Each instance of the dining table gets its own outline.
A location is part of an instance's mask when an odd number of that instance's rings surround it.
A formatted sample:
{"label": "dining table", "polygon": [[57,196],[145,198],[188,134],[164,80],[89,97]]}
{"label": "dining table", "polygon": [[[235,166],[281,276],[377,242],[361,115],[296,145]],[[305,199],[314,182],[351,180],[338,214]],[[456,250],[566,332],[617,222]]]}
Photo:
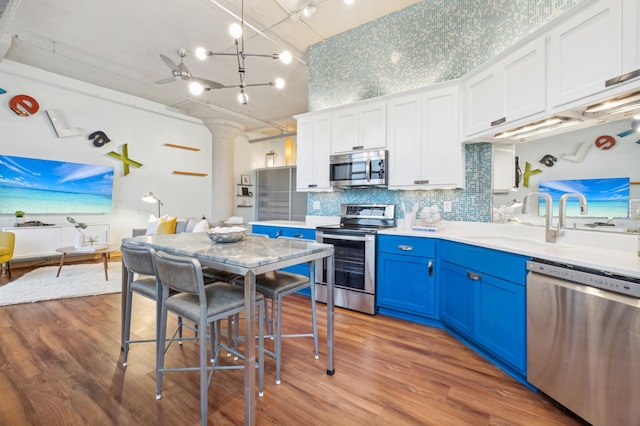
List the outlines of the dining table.
{"label": "dining table", "polygon": [[[245,313],[244,330],[245,336],[256,336],[256,276],[268,272],[303,263],[311,263],[326,270],[327,284],[326,318],[327,326],[327,375],[331,376],[335,373],[333,353],[334,343],[334,245],[307,240],[291,238],[267,238],[262,236],[248,235],[236,242],[213,242],[205,232],[198,232],[134,237],[122,239],[124,243],[148,247],[176,255],[182,255],[197,259],[203,267],[208,267],[244,276],[244,291]],[[245,339],[244,368],[244,425],[255,425],[256,403],[256,375],[254,366],[256,361],[256,345],[254,339]],[[123,262],[122,269],[122,347],[124,347],[124,327],[125,299],[128,288],[128,272]],[[311,267],[311,280],[315,276]]]}

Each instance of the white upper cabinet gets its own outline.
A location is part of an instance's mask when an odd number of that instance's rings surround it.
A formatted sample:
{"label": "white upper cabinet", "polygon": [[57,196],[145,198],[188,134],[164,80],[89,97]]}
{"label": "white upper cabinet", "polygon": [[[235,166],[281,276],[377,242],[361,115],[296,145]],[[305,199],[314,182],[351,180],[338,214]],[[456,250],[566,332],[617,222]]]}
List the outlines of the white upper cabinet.
{"label": "white upper cabinet", "polygon": [[631,73],[640,69],[640,1],[634,0],[626,0],[622,2],[622,12],[623,22],[622,26],[623,32],[623,66],[622,73]]}
{"label": "white upper cabinet", "polygon": [[506,121],[510,122],[536,114],[544,111],[546,107],[546,89],[547,85],[546,72],[546,44],[544,38],[539,38],[523,47],[513,54],[509,55],[505,60],[501,61],[501,67],[503,72],[504,102],[504,110]]}
{"label": "white upper cabinet", "polygon": [[386,102],[369,102],[364,104],[340,108],[333,112],[331,120],[332,126],[331,153],[341,153],[364,149],[386,148]]}
{"label": "white upper cabinet", "polygon": [[515,145],[511,144],[492,144],[492,193],[507,193],[513,191],[515,188],[515,179],[516,174],[515,165]]}
{"label": "white upper cabinet", "polygon": [[488,132],[491,128],[539,113],[544,111],[546,107],[546,70],[545,39],[541,37],[518,49],[484,70],[472,74],[464,81],[465,116],[464,128],[466,135],[472,135]]}
{"label": "white upper cabinet", "polygon": [[422,134],[423,142],[422,163],[427,167],[424,174],[430,187],[465,188],[464,173],[464,155],[463,146],[460,142],[459,127],[459,109],[460,105],[459,84],[451,86],[428,91],[423,95],[422,102],[423,130]]}
{"label": "white upper cabinet", "polygon": [[422,99],[420,94],[414,94],[391,100],[387,106],[388,121],[387,126],[387,140],[389,151],[389,185],[391,189],[395,188],[410,187],[418,184],[420,180],[424,179],[422,156],[422,134],[421,121],[422,117],[421,110]]}
{"label": "white upper cabinet", "polygon": [[[622,74],[623,47],[622,42],[622,4],[637,2],[637,0],[603,0],[593,2],[588,6],[571,15],[568,19],[552,29],[549,34],[549,94],[551,107],[561,106],[597,93],[604,91],[606,81]],[[637,20],[632,26],[638,26]]]}
{"label": "white upper cabinet", "polygon": [[459,91],[458,84],[445,87],[430,88],[421,93],[413,94],[390,100],[387,106],[388,119],[387,134],[390,161],[389,178],[389,189],[422,189],[464,187],[462,147],[459,141]]}
{"label": "white upper cabinet", "polygon": [[303,192],[320,191],[332,191],[329,179],[329,163],[331,140],[331,118],[329,113],[325,113],[297,117],[297,157],[296,180],[297,191]]}
{"label": "white upper cabinet", "polygon": [[503,87],[500,81],[501,77],[499,70],[495,67],[491,67],[485,71],[472,76],[464,83],[465,101],[466,110],[465,117],[465,134],[472,135],[485,131],[495,125],[503,123],[504,111],[504,107],[501,103]]}

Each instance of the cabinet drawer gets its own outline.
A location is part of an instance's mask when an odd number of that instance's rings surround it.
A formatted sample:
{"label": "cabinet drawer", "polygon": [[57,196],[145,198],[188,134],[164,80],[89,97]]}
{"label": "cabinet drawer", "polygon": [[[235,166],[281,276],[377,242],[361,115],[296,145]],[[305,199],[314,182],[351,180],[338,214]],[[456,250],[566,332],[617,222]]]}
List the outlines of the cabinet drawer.
{"label": "cabinet drawer", "polygon": [[271,238],[276,238],[276,235],[280,229],[276,227],[263,225],[252,225],[252,233],[257,234],[262,234],[267,235]]}
{"label": "cabinet drawer", "polygon": [[530,259],[525,256],[459,243],[447,241],[441,242],[440,259],[459,265],[474,272],[483,273],[509,281],[517,284],[524,285],[526,278],[526,261]]}
{"label": "cabinet drawer", "polygon": [[298,228],[282,227],[278,226],[262,225],[252,225],[252,232],[256,234],[263,234],[267,235],[271,238],[276,238],[280,236],[294,238],[300,238],[304,239],[315,240],[315,229]]}
{"label": "cabinet drawer", "polygon": [[412,256],[431,257],[435,257],[435,241],[431,239],[427,238],[400,236],[393,236],[381,235],[378,239],[378,252],[382,252],[396,254],[403,254]]}
{"label": "cabinet drawer", "polygon": [[281,236],[295,238],[300,238],[304,239],[315,240],[315,229],[297,228],[281,228]]}

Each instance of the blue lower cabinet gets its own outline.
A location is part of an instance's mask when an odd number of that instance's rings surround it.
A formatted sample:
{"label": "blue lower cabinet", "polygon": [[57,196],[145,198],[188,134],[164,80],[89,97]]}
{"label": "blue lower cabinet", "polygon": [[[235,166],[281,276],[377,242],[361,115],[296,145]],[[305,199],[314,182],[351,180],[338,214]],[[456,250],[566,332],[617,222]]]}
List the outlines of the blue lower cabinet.
{"label": "blue lower cabinet", "polygon": [[491,276],[485,276],[477,291],[477,309],[475,315],[476,330],[475,335],[477,342],[491,352],[524,374],[526,374],[526,316],[525,287],[511,282],[507,282]]}
{"label": "blue lower cabinet", "polygon": [[435,242],[421,238],[388,236],[380,235],[378,243],[377,272],[377,286],[376,293],[378,312],[384,314],[427,324],[436,325],[433,320],[438,317],[437,288],[435,274]]}
{"label": "blue lower cabinet", "polygon": [[304,239],[313,240],[315,241],[316,237],[316,233],[315,229],[291,228],[282,228],[280,235],[284,237]]}
{"label": "blue lower cabinet", "polygon": [[255,234],[260,234],[267,235],[271,238],[277,238],[277,236],[281,235],[282,231],[282,228],[273,226],[257,225],[252,225],[252,230],[251,232]]}
{"label": "blue lower cabinet", "polygon": [[[267,225],[252,225],[252,233],[267,235],[271,238],[283,237],[296,238],[315,240],[315,229],[299,228],[283,227]],[[307,276],[310,276],[309,264],[299,264],[281,269],[284,271]],[[310,296],[310,289],[305,289],[298,292],[298,293]]]}
{"label": "blue lower cabinet", "polygon": [[440,315],[441,321],[467,337],[472,337],[474,329],[475,307],[475,295],[476,287],[473,282],[469,280],[464,269],[447,262],[441,262],[440,267],[440,276],[441,310]]}
{"label": "blue lower cabinet", "polygon": [[315,229],[301,228],[282,227],[267,225],[252,225],[252,233],[257,234],[262,234],[267,235],[271,238],[277,238],[281,236],[283,237],[315,240]]}
{"label": "blue lower cabinet", "polygon": [[504,368],[522,382],[526,384],[526,301],[525,297],[526,257],[462,244],[443,241],[441,245],[440,280],[441,302],[441,312],[440,317],[443,324],[462,337],[471,345],[490,357],[495,363]]}

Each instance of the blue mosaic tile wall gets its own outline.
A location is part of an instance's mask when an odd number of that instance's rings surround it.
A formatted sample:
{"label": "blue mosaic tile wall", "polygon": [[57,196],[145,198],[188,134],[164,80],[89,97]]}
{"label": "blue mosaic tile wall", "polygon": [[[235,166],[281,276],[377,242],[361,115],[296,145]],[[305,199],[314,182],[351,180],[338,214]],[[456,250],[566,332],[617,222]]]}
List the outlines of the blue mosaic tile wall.
{"label": "blue mosaic tile wall", "polygon": [[[397,218],[404,218],[399,206],[404,202],[409,210],[417,202],[419,206],[418,212],[425,206],[437,205],[440,209],[443,220],[490,222],[492,217],[491,196],[491,175],[490,171],[491,157],[491,144],[487,143],[466,144],[466,166],[465,175],[466,189],[437,190],[395,191],[380,189],[354,189],[328,193],[309,193],[307,200],[307,211],[309,215],[320,215],[339,216],[341,203],[374,203],[397,204]],[[452,213],[443,213],[442,207],[444,201],[452,201]],[[313,201],[320,201],[321,210],[313,210]]]}
{"label": "blue mosaic tile wall", "polygon": [[309,47],[309,111],[342,105],[365,99],[422,87],[438,82],[459,78],[577,4],[582,0],[425,0]]}
{"label": "blue mosaic tile wall", "polygon": [[[460,77],[486,61],[582,1],[581,0],[426,0],[311,46],[309,50],[309,111],[323,109],[383,95],[401,92]],[[417,202],[420,207],[436,204],[442,209],[442,201],[452,200],[453,212],[441,213],[444,220],[491,222],[491,148],[489,144],[466,145],[466,190],[407,191],[367,190],[358,189],[334,193],[310,193],[308,197],[308,215],[339,215],[339,203],[351,202],[364,203],[373,202],[412,205]],[[321,210],[312,210],[313,201],[320,201]]]}

